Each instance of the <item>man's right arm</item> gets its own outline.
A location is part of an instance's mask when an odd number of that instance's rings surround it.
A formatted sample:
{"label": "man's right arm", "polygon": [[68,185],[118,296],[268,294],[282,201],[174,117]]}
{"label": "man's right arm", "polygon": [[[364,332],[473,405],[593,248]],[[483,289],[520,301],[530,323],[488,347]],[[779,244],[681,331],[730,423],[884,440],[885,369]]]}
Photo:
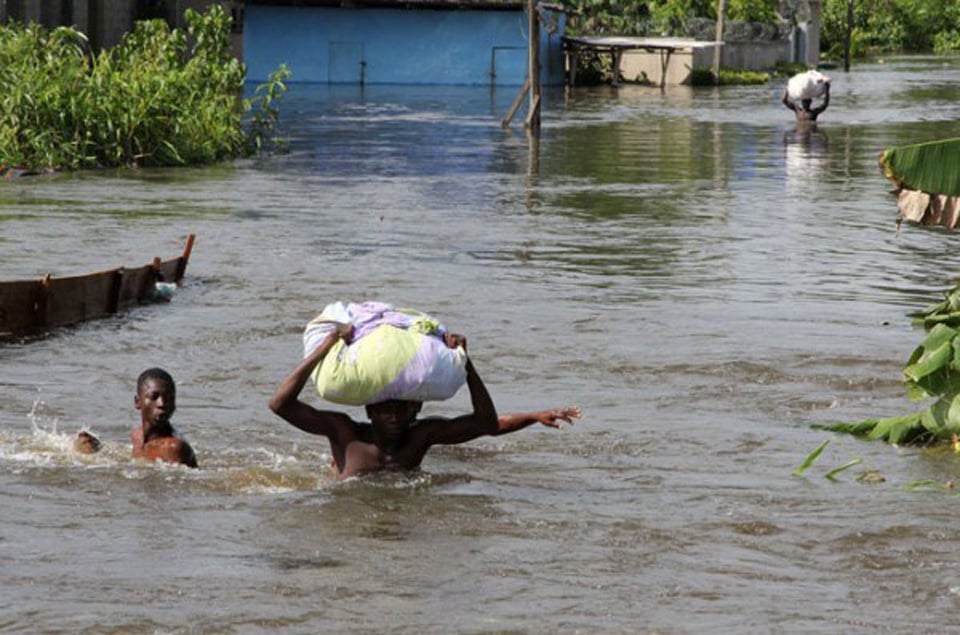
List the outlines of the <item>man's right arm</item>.
{"label": "man's right arm", "polygon": [[306,432],[326,436],[332,439],[336,437],[338,429],[351,425],[352,421],[346,414],[330,411],[320,411],[299,400],[299,396],[313,370],[323,359],[337,341],[342,338],[348,343],[353,333],[353,326],[348,324],[338,324],[336,329],[328,335],[314,351],[300,362],[297,366],[282,382],[269,402],[269,406],[272,411],[292,425]]}
{"label": "man's right arm", "polygon": [[499,427],[498,415],[493,402],[482,380],[473,366],[472,361],[468,359],[466,367],[466,379],[471,398],[472,413],[448,419],[439,417],[423,419],[413,429],[418,441],[425,449],[438,444],[455,444],[464,443],[483,436],[497,434]]}
{"label": "man's right arm", "polygon": [[815,108],[811,111],[814,115],[818,115],[827,109],[829,105],[830,99],[830,84],[828,81],[825,85],[824,101],[819,107]]}

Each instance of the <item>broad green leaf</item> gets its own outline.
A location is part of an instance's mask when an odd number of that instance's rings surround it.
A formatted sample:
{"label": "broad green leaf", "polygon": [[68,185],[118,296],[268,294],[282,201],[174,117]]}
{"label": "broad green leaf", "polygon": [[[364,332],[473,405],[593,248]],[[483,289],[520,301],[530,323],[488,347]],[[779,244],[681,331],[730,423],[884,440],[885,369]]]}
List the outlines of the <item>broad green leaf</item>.
{"label": "broad green leaf", "polygon": [[954,196],[960,195],[960,139],[949,139],[940,141],[889,148],[883,152],[880,163],[886,177],[904,188],[935,194]]}

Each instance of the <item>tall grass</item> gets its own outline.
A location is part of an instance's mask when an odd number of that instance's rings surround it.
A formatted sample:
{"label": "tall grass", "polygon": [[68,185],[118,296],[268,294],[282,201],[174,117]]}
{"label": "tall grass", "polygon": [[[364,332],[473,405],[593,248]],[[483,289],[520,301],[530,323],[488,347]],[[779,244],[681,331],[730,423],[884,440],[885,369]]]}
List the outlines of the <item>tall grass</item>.
{"label": "tall grass", "polygon": [[[230,51],[230,18],[219,5],[212,5],[206,13],[185,11],[186,30],[171,29],[161,20],[140,21],[114,48],[93,54],[84,34],[66,26],[47,31],[36,24],[0,26],[0,163],[25,167],[72,169],[102,166],[162,166],[207,164],[245,155],[263,147],[263,139],[276,123],[277,101],[259,105],[255,129],[244,130],[245,114],[265,98],[241,99],[246,70]],[[289,71],[282,67],[271,78],[271,96],[280,93]],[[263,126],[265,106],[270,115]]]}

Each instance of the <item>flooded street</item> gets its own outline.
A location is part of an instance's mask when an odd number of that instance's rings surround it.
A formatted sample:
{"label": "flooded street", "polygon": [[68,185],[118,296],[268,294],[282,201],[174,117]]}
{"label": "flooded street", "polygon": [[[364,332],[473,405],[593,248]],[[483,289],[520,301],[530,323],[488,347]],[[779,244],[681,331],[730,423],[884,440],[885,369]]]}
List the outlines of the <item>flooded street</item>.
{"label": "flooded street", "polygon": [[[599,633],[944,632],[960,627],[960,502],[955,491],[917,481],[953,482],[960,476],[960,456],[943,450],[888,446],[816,430],[814,424],[917,412],[899,381],[901,367],[922,337],[906,314],[937,302],[960,274],[957,234],[895,225],[896,206],[876,161],[888,146],[960,136],[960,58],[907,57],[835,72],[832,99],[816,133],[798,134],[780,98],[785,82],[718,89],[607,87],[545,90],[542,136],[532,148],[521,125],[500,129],[514,89],[295,86],[280,108],[290,153],[202,169],[86,172],[0,182],[0,279],[73,274],[177,256],[189,232],[198,235],[183,286],[169,304],[138,307],[112,318],[0,344],[0,629],[12,633]],[[329,445],[272,415],[266,401],[302,355],[302,328],[329,302],[372,299],[428,311],[469,338],[471,356],[501,413],[578,404],[584,419],[560,431],[541,427],[430,451],[420,471],[335,483],[327,471]],[[179,382],[176,424],[197,450],[201,470],[140,463],[129,459],[135,378],[148,366],[164,366]],[[90,458],[69,452],[68,437],[84,426],[104,438],[106,450]],[[466,389],[448,402],[426,404],[424,414],[455,415],[470,407]],[[792,472],[818,444],[831,440],[821,459],[798,478]],[[829,481],[826,472],[857,458],[863,462]]]}

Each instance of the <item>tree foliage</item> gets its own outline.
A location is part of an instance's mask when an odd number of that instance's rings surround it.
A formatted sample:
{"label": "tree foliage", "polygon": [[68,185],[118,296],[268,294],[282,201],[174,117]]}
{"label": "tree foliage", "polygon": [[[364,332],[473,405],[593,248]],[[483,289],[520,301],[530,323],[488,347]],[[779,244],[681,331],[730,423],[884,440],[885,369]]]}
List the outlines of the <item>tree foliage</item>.
{"label": "tree foliage", "polygon": [[[950,0],[855,0],[854,25],[852,36],[853,55],[860,56],[883,51],[931,51],[942,53],[960,50],[960,1]],[[596,34],[681,36],[685,34],[685,24],[692,18],[716,19],[718,0],[563,0],[564,5],[571,10],[570,31],[575,34]],[[728,0],[726,20],[775,24],[782,19],[793,20],[803,12],[804,0]],[[831,57],[841,57],[846,36],[848,0],[821,0],[821,51]]]}
{"label": "tree foliage", "polygon": [[[651,35],[676,36],[685,34],[685,23],[692,18],[704,18],[716,19],[717,0],[565,0],[563,4],[572,11],[570,28],[572,32],[582,34]],[[732,20],[776,24],[779,19],[778,10],[779,0],[728,0],[726,18]]]}
{"label": "tree foliage", "polygon": [[[875,0],[869,3],[860,0],[854,4],[854,18],[851,39],[851,54],[855,57],[863,57],[873,53],[898,51],[909,52],[930,52],[945,53],[960,49],[960,4],[955,0]],[[841,57],[847,29],[847,0],[823,0],[821,7],[821,51],[830,57]]]}

